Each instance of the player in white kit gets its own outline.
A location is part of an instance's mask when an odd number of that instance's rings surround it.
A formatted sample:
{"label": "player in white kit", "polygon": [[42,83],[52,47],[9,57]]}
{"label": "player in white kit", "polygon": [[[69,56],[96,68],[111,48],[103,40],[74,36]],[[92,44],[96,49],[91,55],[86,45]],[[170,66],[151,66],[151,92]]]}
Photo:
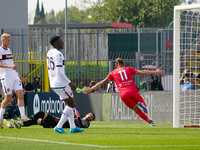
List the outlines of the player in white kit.
{"label": "player in white kit", "polygon": [[8,48],[11,40],[11,36],[8,34],[5,33],[1,35],[1,39],[2,43],[0,47],[0,78],[3,89],[3,90],[5,97],[1,104],[0,115],[0,128],[3,128],[3,115],[8,104],[11,101],[13,89],[18,98],[18,106],[19,108],[22,121],[25,121],[30,120],[25,115],[24,100],[23,95],[23,91],[22,84],[20,79],[22,78],[16,71],[17,65],[13,63],[13,58],[12,60],[13,54],[12,56],[12,51]]}
{"label": "player in white kit", "polygon": [[70,126],[70,133],[81,132],[85,130],[83,129],[81,129],[76,126],[75,127],[74,118],[74,114],[73,109],[75,106],[74,97],[73,99],[73,94],[72,90],[74,91],[76,88],[75,84],[70,81],[65,74],[64,57],[60,50],[63,49],[64,44],[62,40],[61,40],[59,36],[55,36],[51,38],[50,42],[53,47],[53,48],[50,49],[47,54],[47,63],[50,86],[53,91],[59,95],[60,100],[65,101],[66,106],[62,113],[60,121],[54,129],[54,131],[58,132],[59,133],[68,133],[63,130],[63,125],[67,120],[68,119]]}

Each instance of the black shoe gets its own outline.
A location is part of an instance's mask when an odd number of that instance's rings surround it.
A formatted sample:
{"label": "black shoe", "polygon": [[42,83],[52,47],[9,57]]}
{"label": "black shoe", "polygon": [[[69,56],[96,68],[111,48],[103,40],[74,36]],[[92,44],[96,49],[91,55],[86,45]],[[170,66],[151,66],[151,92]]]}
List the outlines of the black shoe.
{"label": "black shoe", "polygon": [[155,124],[151,119],[149,122],[150,126],[155,126]]}
{"label": "black shoe", "polygon": [[0,120],[0,129],[3,129],[3,120]]}

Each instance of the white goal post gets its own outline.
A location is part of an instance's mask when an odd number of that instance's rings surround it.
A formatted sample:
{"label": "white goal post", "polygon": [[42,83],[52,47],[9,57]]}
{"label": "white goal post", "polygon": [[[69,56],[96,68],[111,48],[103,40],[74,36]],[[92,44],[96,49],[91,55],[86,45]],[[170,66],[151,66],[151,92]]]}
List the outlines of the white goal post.
{"label": "white goal post", "polygon": [[[192,90],[182,91],[181,86],[179,81],[181,76],[183,73],[183,69],[187,67],[192,72],[195,74],[200,73],[200,4],[194,4],[190,5],[182,5],[174,7],[174,22],[173,45],[173,75],[174,73],[173,80],[173,127],[175,128],[180,127],[184,125],[188,126],[195,127],[196,124],[200,126],[200,90],[197,83],[193,86],[196,87]],[[194,78],[197,80],[197,74]]]}

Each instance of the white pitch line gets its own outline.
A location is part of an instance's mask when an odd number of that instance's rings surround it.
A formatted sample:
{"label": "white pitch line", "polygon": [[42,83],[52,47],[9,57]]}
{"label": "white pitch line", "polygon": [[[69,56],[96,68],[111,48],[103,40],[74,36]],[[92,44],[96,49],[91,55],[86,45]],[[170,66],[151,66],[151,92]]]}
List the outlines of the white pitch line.
{"label": "white pitch line", "polygon": [[73,143],[65,142],[51,141],[46,140],[32,139],[25,138],[11,137],[0,136],[0,138],[4,138],[16,140],[21,140],[28,141],[37,142],[52,143],[57,144],[72,145],[76,145],[77,147],[77,145],[81,146],[94,147],[104,147],[106,146],[95,145],[85,144]]}
{"label": "white pitch line", "polygon": [[[125,128],[123,127],[130,128],[136,128],[134,126],[130,127],[129,125],[129,127],[125,126],[116,126],[102,125],[91,125],[91,127],[101,127],[106,128],[107,127],[120,128]],[[144,128],[142,127],[136,127],[139,128]]]}
{"label": "white pitch line", "polygon": [[35,142],[40,142],[49,143],[60,144],[69,145],[82,146],[91,147],[106,148],[111,148],[116,147],[114,148],[121,147],[125,147],[123,148],[130,147],[136,148],[141,147],[200,147],[200,145],[137,145],[121,146],[106,146],[94,145],[88,144],[72,143],[65,142],[51,141],[46,140],[32,139],[24,138],[12,137],[0,136],[0,138],[4,138],[16,140],[21,140]]}

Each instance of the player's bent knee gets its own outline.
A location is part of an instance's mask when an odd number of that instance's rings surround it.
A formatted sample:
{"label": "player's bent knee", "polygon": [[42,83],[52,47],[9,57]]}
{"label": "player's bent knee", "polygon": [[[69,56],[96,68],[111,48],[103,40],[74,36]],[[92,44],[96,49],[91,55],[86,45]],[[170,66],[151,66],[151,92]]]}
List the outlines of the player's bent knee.
{"label": "player's bent knee", "polygon": [[66,100],[65,103],[70,107],[74,108],[75,107],[75,103],[73,98],[70,98]]}
{"label": "player's bent knee", "polygon": [[135,105],[132,109],[136,112],[139,108]]}
{"label": "player's bent knee", "polygon": [[18,96],[18,100],[20,101],[24,101],[23,96],[22,94],[22,96]]}
{"label": "player's bent knee", "polygon": [[68,104],[69,107],[74,108],[75,107],[75,103],[73,104],[69,103],[71,104]]}
{"label": "player's bent knee", "polygon": [[19,100],[23,100],[24,96],[23,98],[23,91],[21,90],[17,90],[15,93],[17,97]]}

